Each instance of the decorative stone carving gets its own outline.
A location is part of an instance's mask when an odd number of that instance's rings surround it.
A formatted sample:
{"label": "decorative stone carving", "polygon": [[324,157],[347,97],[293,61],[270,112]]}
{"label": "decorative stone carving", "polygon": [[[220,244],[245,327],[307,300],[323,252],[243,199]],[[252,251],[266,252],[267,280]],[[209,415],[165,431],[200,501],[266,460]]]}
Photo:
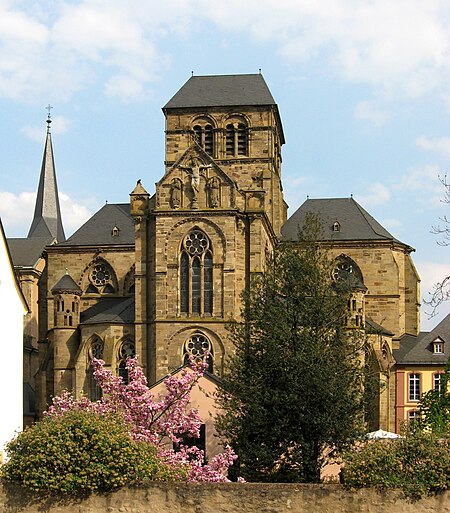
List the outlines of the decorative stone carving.
{"label": "decorative stone carving", "polygon": [[210,164],[206,165],[201,162],[199,158],[195,156],[191,156],[188,166],[178,166],[183,170],[187,171],[190,176],[192,195],[191,209],[198,209],[198,199],[200,184],[200,176],[205,174],[201,172],[207,168],[211,168],[213,166]]}
{"label": "decorative stone carving", "polygon": [[218,177],[212,177],[208,182],[208,207],[215,208],[219,206],[220,196],[220,181]]}
{"label": "decorative stone carving", "polygon": [[182,184],[180,179],[176,178],[174,178],[171,183],[170,192],[170,204],[171,208],[176,209],[180,207],[181,205],[181,192]]}

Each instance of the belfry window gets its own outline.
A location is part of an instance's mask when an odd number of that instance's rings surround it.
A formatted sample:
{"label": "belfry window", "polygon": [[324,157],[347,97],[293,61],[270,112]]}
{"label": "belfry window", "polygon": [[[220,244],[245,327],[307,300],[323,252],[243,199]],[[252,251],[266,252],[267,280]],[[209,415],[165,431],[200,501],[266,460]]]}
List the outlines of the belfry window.
{"label": "belfry window", "polygon": [[226,127],[226,154],[229,156],[244,156],[248,155],[248,133],[246,125],[241,123],[229,124]]}
{"label": "belfry window", "polygon": [[213,314],[213,259],[211,245],[207,236],[200,230],[193,229],[185,238],[183,242],[180,258],[180,312],[187,315],[200,316],[204,315],[209,316]]}
{"label": "belfry window", "polygon": [[124,384],[128,384],[129,380],[129,376],[127,366],[127,359],[134,357],[136,353],[135,350],[135,345],[133,341],[129,340],[125,340],[121,345],[119,349],[118,360],[118,366],[117,371],[118,375],[123,379]]}
{"label": "belfry window", "polygon": [[206,126],[196,125],[193,127],[194,135],[197,142],[205,151],[208,155],[213,156],[214,152],[214,138],[213,127],[209,124],[204,125]]}
{"label": "belfry window", "polygon": [[102,395],[102,390],[98,385],[94,377],[94,370],[92,364],[92,359],[103,359],[103,354],[104,346],[103,342],[99,337],[95,337],[93,341],[91,342],[88,353],[88,365],[87,374],[88,396],[91,401],[96,401],[100,399]]}

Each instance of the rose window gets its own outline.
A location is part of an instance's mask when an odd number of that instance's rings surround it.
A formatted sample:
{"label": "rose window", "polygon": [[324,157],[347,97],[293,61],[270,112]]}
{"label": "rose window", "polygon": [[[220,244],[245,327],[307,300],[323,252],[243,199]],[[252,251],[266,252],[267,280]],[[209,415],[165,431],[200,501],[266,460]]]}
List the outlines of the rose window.
{"label": "rose window", "polygon": [[97,264],[91,272],[91,280],[95,285],[100,286],[104,285],[110,282],[111,278],[111,273],[109,269],[106,265],[102,264]]}
{"label": "rose window", "polygon": [[195,334],[186,342],[185,353],[192,356],[195,359],[201,358],[207,353],[211,354],[211,344],[209,340],[205,336],[201,334]]}
{"label": "rose window", "polygon": [[190,255],[200,255],[204,253],[208,249],[209,243],[207,238],[205,234],[198,230],[194,230],[187,235],[184,241],[184,246]]}
{"label": "rose window", "polygon": [[348,279],[348,276],[353,273],[353,267],[350,263],[346,262],[342,262],[338,264],[334,267],[333,274],[333,279],[336,281],[340,281]]}

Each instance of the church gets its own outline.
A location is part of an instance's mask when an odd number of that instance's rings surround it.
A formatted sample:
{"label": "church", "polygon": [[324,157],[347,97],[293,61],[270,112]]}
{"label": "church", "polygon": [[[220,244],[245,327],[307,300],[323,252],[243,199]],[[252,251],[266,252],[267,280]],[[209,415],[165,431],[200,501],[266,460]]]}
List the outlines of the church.
{"label": "church", "polygon": [[372,364],[381,384],[373,427],[394,431],[396,426],[395,401],[396,395],[394,350],[399,350],[402,337],[419,336],[419,278],[411,258],[413,248],[395,238],[352,198],[309,199],[288,219],[282,184],[282,148],[285,140],[279,108],[261,74],[191,76],[162,109],[165,120],[165,167],[153,192],[144,177],[129,184],[132,191],[126,204],[106,204],[66,240],[59,207],[49,118],[35,214],[27,239],[9,239],[13,261],[30,308],[25,327],[25,350],[30,356],[26,375],[28,413],[40,414],[54,395],[65,389],[97,399],[100,395],[92,375],[90,359],[102,358],[111,370],[127,380],[126,358],[137,353],[150,383],[155,383],[184,365],[188,357],[208,353],[208,374],[220,378],[233,347],[227,336],[226,322],[241,315],[240,293],[249,286],[252,274],[263,272],[266,259],[280,239],[294,242],[308,212],[320,214],[324,228],[322,240],[335,260],[333,280],[351,274],[355,291],[348,305],[352,325],[365,329],[372,345]]}

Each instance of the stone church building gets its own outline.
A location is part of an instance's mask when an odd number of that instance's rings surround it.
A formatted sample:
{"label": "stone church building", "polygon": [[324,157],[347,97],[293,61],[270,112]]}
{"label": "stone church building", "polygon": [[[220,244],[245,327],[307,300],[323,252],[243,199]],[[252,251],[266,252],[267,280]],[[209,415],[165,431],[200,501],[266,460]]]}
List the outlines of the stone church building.
{"label": "stone church building", "polygon": [[[308,200],[288,219],[283,193],[281,170],[281,150],[285,141],[279,109],[262,75],[192,76],[163,108],[166,123],[164,171],[153,193],[145,178],[138,180],[127,204],[106,204],[69,238],[65,239],[60,216],[49,130],[39,186],[38,204],[29,237],[13,244],[17,246],[40,240],[44,263],[31,257],[22,275],[34,272],[34,286],[38,300],[33,303],[38,326],[33,333],[32,347],[37,348],[36,411],[42,411],[53,395],[65,388],[97,398],[99,393],[89,367],[92,357],[103,358],[109,368],[126,379],[125,359],[137,353],[151,384],[184,365],[188,355],[198,356],[209,351],[209,372],[220,377],[232,348],[225,329],[229,319],[240,317],[240,292],[249,285],[252,273],[260,273],[275,244],[281,239],[294,241],[308,211],[320,214],[324,224],[323,242],[327,244],[336,260],[333,279],[351,274],[355,286],[349,309],[354,326],[364,326],[373,344],[373,364],[381,383],[375,426],[395,430],[395,389],[392,352],[403,335],[417,336],[419,329],[419,279],[411,258],[412,248],[394,238],[352,198]],[[39,205],[39,198],[51,198],[48,205]],[[30,269],[39,264],[39,272]]]}

